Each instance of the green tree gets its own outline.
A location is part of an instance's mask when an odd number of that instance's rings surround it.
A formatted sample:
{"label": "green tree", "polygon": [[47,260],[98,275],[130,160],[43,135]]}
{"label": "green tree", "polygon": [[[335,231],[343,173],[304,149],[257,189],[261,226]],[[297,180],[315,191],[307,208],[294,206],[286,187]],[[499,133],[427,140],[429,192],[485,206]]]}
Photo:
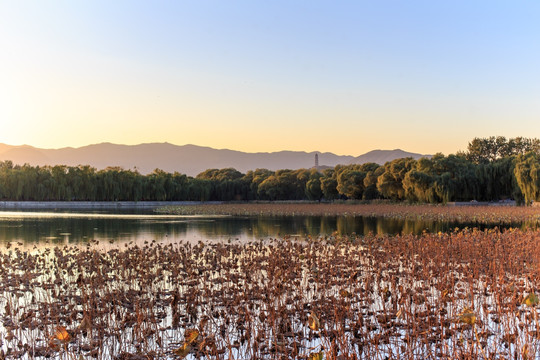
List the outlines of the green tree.
{"label": "green tree", "polygon": [[339,194],[337,190],[337,181],[336,174],[334,169],[325,169],[320,180],[322,193],[325,199],[329,200],[333,200],[338,198]]}
{"label": "green tree", "polygon": [[364,180],[364,191],[362,197],[365,200],[370,200],[380,198],[381,194],[379,192],[377,188],[377,183],[379,175],[380,176],[385,172],[385,168],[377,165],[377,167],[372,170],[368,171]]}
{"label": "green tree", "polygon": [[345,196],[350,199],[361,199],[364,189],[364,180],[367,173],[362,171],[354,170],[354,167],[344,169],[338,174],[337,179],[337,189],[339,193]]}
{"label": "green tree", "polygon": [[278,200],[284,198],[284,193],[279,180],[277,176],[272,175],[263,180],[259,185],[257,194],[260,199],[269,200],[273,201],[274,200]]}
{"label": "green tree", "polygon": [[540,198],[540,156],[534,152],[530,152],[524,155],[519,155],[516,160],[514,173],[519,187],[524,197],[525,204],[529,205],[534,201],[538,201]]}
{"label": "green tree", "polygon": [[468,145],[467,153],[465,154],[467,159],[477,164],[486,163],[514,155],[523,155],[529,152],[533,152],[540,153],[540,140],[520,137],[508,139],[502,136],[493,136],[488,138],[474,138]]}
{"label": "green tree", "polygon": [[433,203],[439,200],[435,191],[434,186],[434,180],[432,176],[428,173],[412,169],[405,176],[403,180],[403,187],[405,191],[405,197],[411,201],[415,201]]}
{"label": "green tree", "polygon": [[306,184],[306,196],[311,200],[315,200],[320,201],[323,195],[323,192],[321,186],[321,178],[324,176],[316,170],[314,169],[310,171],[310,177]]}
{"label": "green tree", "polygon": [[383,197],[395,200],[403,200],[405,197],[405,191],[403,187],[403,180],[407,172],[415,166],[415,160],[411,158],[401,158],[403,159],[398,159],[388,162],[384,165],[384,172],[377,178],[377,189]]}
{"label": "green tree", "polygon": [[248,200],[258,199],[262,199],[259,193],[259,185],[263,182],[269,177],[274,175],[274,172],[267,169],[257,169],[254,171],[248,171],[244,178],[245,181],[250,184],[249,189],[249,193]]}

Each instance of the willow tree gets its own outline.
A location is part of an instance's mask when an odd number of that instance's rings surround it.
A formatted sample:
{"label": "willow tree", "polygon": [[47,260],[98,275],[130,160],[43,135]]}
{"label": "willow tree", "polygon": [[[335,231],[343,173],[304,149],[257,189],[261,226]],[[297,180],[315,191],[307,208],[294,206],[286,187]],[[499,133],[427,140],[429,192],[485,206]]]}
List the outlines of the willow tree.
{"label": "willow tree", "polygon": [[540,156],[535,152],[530,152],[524,155],[520,155],[516,158],[516,162],[514,170],[514,174],[520,189],[524,197],[525,204],[529,206],[532,202],[540,199]]}
{"label": "willow tree", "polygon": [[339,194],[337,190],[337,184],[336,173],[334,169],[327,169],[323,171],[323,175],[320,180],[321,188],[323,195],[326,200],[333,200],[338,198]]}
{"label": "willow tree", "polygon": [[381,195],[377,189],[377,185],[378,177],[382,175],[385,170],[383,166],[379,166],[372,170],[368,171],[364,180],[364,191],[362,197],[365,200],[371,200],[379,198]]}
{"label": "willow tree", "polygon": [[377,178],[377,188],[381,195],[392,200],[401,200],[405,198],[405,191],[403,187],[403,180],[407,172],[411,170],[415,166],[416,162],[413,158],[402,158],[387,162],[384,166],[384,172]]}
{"label": "willow tree", "polygon": [[310,170],[310,177],[306,184],[305,191],[307,197],[311,200],[315,200],[320,201],[323,196],[323,193],[321,185],[321,179],[323,175],[315,169]]}
{"label": "willow tree", "polygon": [[243,178],[245,182],[249,184],[249,194],[248,199],[251,200],[258,199],[262,199],[259,195],[259,188],[260,184],[264,182],[270,176],[274,175],[273,171],[266,169],[257,169],[254,171],[249,171],[245,174]]}
{"label": "willow tree", "polygon": [[416,170],[413,169],[406,174],[403,180],[403,187],[405,191],[405,195],[408,200],[414,201],[434,203],[437,202],[438,198],[434,186],[434,178],[428,173]]}
{"label": "willow tree", "polygon": [[350,199],[361,199],[363,194],[364,188],[364,180],[367,174],[368,173],[356,170],[350,169],[346,169],[339,173],[337,177],[337,189],[339,193],[346,196]]}

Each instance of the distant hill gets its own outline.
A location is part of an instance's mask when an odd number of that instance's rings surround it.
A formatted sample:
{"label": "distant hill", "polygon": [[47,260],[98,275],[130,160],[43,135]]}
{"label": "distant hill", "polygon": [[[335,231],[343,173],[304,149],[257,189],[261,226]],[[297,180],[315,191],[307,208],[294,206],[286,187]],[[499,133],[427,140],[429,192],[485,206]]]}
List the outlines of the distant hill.
{"label": "distant hill", "polygon": [[[107,143],[103,143],[76,148],[42,149],[26,145],[20,146],[15,146],[0,144],[0,160],[12,160],[15,164],[46,165],[90,165],[98,169],[103,169],[110,166],[117,166],[127,169],[136,169],[143,174],[149,174],[157,168],[171,173],[176,171],[191,176],[195,176],[207,169],[232,167],[244,173],[259,168],[265,168],[271,170],[309,168],[313,167],[316,152],[286,151],[267,153],[248,153],[237,151],[190,145],[179,146],[167,143],[153,143],[134,145],[123,145]],[[387,161],[397,158],[410,156],[416,158],[423,155],[405,152],[401,150],[375,150],[358,157],[337,155],[332,153],[318,153],[320,168],[331,167],[340,164],[374,162],[382,164]]]}
{"label": "distant hill", "polygon": [[11,146],[2,144],[0,147],[0,158],[3,160],[12,160],[16,164],[22,164],[26,163],[33,164],[48,164],[51,160],[45,154],[42,150],[27,145],[21,146]]}
{"label": "distant hill", "polygon": [[405,158],[410,157],[416,160],[420,158],[425,157],[430,158],[432,155],[425,155],[416,153],[412,153],[404,151],[400,149],[396,149],[392,150],[374,150],[366,153],[355,158],[351,160],[350,164],[362,164],[370,162],[376,163],[382,165],[389,161],[396,159]]}

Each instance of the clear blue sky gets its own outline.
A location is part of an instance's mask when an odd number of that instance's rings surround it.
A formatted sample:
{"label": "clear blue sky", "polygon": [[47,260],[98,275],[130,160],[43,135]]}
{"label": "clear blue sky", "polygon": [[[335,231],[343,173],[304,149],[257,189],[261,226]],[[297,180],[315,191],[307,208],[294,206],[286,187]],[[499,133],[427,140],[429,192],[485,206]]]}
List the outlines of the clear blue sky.
{"label": "clear blue sky", "polygon": [[472,138],[494,135],[540,137],[540,2],[536,1],[193,1],[4,1],[0,1],[0,142],[52,148],[86,145],[105,141],[130,144],[165,141],[181,145],[186,143],[246,151],[315,150],[355,155],[374,149],[401,149],[423,153],[451,153],[464,148]]}

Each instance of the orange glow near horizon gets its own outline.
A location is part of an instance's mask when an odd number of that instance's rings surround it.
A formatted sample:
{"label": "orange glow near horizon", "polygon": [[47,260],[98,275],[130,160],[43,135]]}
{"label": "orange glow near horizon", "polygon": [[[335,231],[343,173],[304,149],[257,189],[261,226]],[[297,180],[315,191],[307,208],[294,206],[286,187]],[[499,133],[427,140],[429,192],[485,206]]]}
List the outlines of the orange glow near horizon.
{"label": "orange glow near horizon", "polygon": [[0,79],[0,143],[48,148],[76,147],[105,142],[131,145],[154,142],[167,142],[178,145],[191,144],[249,152],[316,151],[356,156],[375,149],[397,149],[424,154],[453,153],[465,149],[470,139],[495,135],[540,137],[539,67],[540,51],[530,46],[539,30],[540,3],[517,6],[487,2],[457,4],[410,2],[390,6],[375,2],[333,5],[315,2],[301,5],[283,1],[225,6],[222,2],[198,3],[110,3],[99,0],[88,3],[43,3],[5,2],[0,4]]}

